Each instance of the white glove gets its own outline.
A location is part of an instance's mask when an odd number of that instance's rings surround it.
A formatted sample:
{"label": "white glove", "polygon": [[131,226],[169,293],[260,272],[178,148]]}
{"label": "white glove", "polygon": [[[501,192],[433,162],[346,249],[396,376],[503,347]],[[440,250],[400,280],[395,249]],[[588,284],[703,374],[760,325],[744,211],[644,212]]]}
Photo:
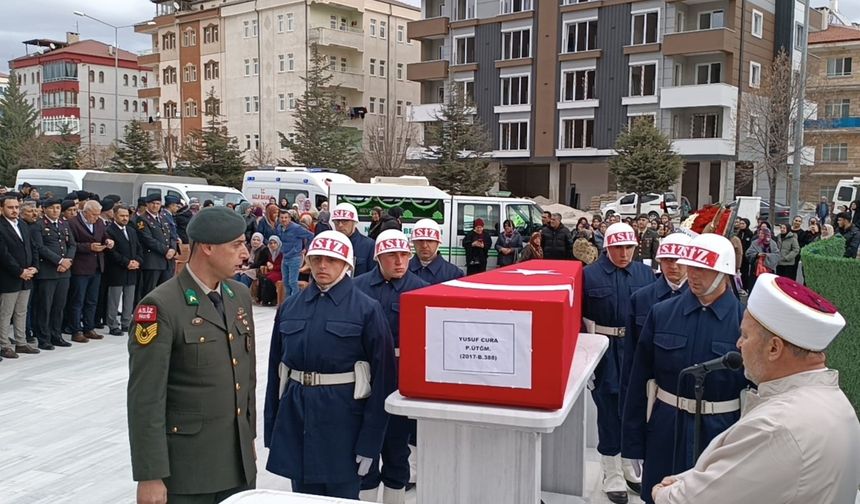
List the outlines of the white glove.
{"label": "white glove", "polygon": [[372,460],[371,458],[364,457],[360,455],[356,455],[356,462],[358,465],[357,474],[362,477],[368,474],[371,466]]}

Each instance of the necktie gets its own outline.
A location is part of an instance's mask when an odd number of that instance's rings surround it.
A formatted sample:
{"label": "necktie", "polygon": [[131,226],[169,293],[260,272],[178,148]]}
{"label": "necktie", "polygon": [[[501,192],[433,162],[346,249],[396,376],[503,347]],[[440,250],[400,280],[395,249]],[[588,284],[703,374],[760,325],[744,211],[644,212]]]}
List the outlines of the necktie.
{"label": "necktie", "polygon": [[53,222],[53,228],[59,235],[59,229],[58,222]]}
{"label": "necktie", "polygon": [[127,241],[129,239],[128,236],[127,232],[126,227],[123,226],[121,229],[123,233],[123,234]]}
{"label": "necktie", "polygon": [[223,320],[225,316],[225,313],[223,305],[223,301],[221,296],[218,292],[214,291],[210,291],[207,295],[210,299]]}

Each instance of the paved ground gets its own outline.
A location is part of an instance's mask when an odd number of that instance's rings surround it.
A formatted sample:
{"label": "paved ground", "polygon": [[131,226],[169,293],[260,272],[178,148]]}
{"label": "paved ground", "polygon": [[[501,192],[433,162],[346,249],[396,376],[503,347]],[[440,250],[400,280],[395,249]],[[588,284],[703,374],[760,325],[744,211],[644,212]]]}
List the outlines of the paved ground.
{"label": "paved ground", "polygon": [[[106,336],[104,340],[63,348],[33,356],[23,355],[17,360],[5,359],[0,363],[0,399],[3,403],[0,411],[0,501],[6,504],[123,504],[134,502],[135,485],[131,478],[126,426],[125,393],[127,378],[126,338]],[[290,490],[289,481],[265,471],[266,451],[259,438],[257,449],[260,456],[258,488]],[[274,313],[274,308],[254,308],[260,350],[268,348]],[[589,488],[593,488],[591,502],[597,504],[608,502],[599,490],[597,454],[591,449],[588,467]],[[258,376],[265,376],[267,351],[258,352]],[[266,381],[259,380],[258,397],[262,397]],[[258,400],[258,419],[262,422],[262,400]],[[414,495],[409,495],[408,503],[415,503]],[[630,504],[641,502],[634,497]]]}

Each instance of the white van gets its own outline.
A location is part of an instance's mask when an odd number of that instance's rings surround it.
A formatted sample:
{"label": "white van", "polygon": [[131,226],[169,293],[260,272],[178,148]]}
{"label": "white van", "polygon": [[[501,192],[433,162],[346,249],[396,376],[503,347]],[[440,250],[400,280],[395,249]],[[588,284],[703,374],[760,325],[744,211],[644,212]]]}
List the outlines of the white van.
{"label": "white van", "polygon": [[[526,244],[532,232],[540,229],[542,212],[538,205],[529,199],[473,196],[453,196],[433,186],[415,185],[411,179],[408,185],[392,184],[356,183],[348,184],[334,183],[329,186],[329,199],[332,206],[344,202],[354,204],[359,214],[359,230],[366,235],[370,227],[372,208],[379,207],[385,211],[398,205],[403,211],[403,232],[409,237],[415,224],[419,219],[430,218],[439,223],[443,230],[443,242],[439,250],[441,255],[465,271],[465,250],[462,246],[464,235],[472,229],[474,220],[480,218],[484,220],[486,229],[490,234],[495,244],[504,220],[511,219]],[[489,252],[488,268],[495,268],[497,254],[494,249]]]}
{"label": "white van", "polygon": [[243,181],[242,192],[251,203],[267,204],[272,197],[279,203],[282,198],[286,198],[291,205],[298,202],[303,211],[318,210],[323,201],[328,200],[328,185],[332,183],[355,183],[354,179],[327,169],[296,167],[276,167],[271,170],[252,170],[246,172]]}
{"label": "white van", "polygon": [[844,206],[846,210],[850,208],[850,202],[860,199],[860,177],[854,177],[851,179],[843,179],[838,182],[833,198],[833,212],[839,212],[840,207]]}

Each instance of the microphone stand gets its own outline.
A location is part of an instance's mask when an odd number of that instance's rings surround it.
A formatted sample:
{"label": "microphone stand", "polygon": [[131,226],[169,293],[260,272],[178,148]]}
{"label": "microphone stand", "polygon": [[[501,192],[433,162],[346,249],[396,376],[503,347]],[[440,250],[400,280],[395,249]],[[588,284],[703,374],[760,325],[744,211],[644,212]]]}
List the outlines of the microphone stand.
{"label": "microphone stand", "polygon": [[697,374],[695,377],[694,391],[695,397],[694,433],[693,445],[694,463],[701,454],[700,446],[701,442],[702,407],[704,388],[705,374]]}

